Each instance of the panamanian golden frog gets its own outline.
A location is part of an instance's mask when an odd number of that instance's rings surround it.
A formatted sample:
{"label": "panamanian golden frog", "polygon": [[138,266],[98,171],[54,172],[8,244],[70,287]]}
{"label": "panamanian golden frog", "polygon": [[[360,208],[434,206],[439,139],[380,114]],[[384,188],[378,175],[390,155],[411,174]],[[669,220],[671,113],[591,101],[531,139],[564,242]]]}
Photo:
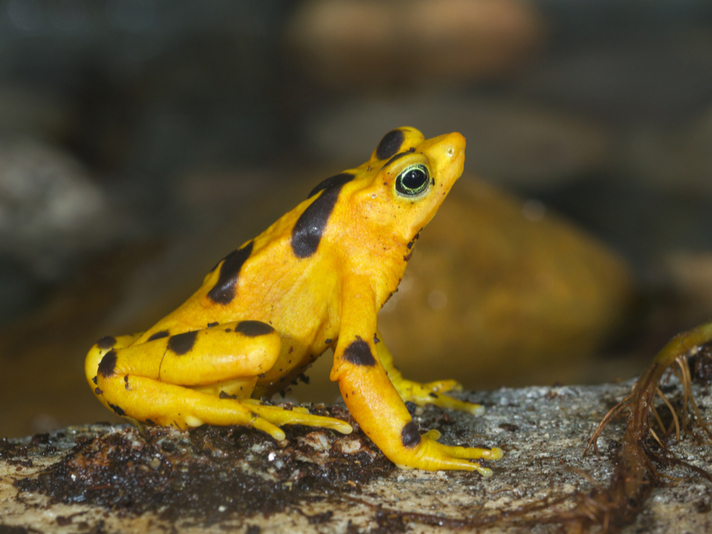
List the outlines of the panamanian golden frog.
{"label": "panamanian golden frog", "polygon": [[204,424],[252,426],[279,440],[286,439],[280,425],[297,424],[328,428],[347,434],[352,426],[338,419],[313,415],[304,407],[289,409],[263,403],[257,399],[283,390],[329,347],[335,351],[330,379],[337,382],[350,413],[373,442],[398,466],[428,470],[453,469],[478,471],[486,477],[493,472],[474,460],[501,458],[502,450],[449,446],[438,443],[439,432],[432,430],[421,435],[403,401],[409,401],[480,414],[483,408],[442,394],[460,386],[453,379],[421,384],[404,379],[397,370],[376,326],[377,313],[398,286],[420,231],[429,222],[463,170],[465,139],[457,132],[426,140],[415,128],[404,127],[387,132],[366,163],[320,182],[305,200],[262,233],[222,259],[205,278],[201,287],[181,306],[141,334],[102,338],[89,352],[84,366],[88,382],[101,402],[117,414],[143,423],[188,428]]}

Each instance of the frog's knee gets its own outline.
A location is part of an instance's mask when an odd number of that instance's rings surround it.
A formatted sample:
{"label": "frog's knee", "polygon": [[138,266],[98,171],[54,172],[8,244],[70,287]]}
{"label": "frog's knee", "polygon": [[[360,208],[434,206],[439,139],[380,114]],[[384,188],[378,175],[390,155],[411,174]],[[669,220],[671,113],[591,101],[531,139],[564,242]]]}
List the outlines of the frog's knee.
{"label": "frog's knee", "polygon": [[107,354],[115,351],[128,346],[141,335],[136,333],[135,335],[113,336],[107,336],[103,337],[92,346],[87,355],[85,361],[85,374],[90,387],[94,389],[97,383],[97,377],[102,362]]}

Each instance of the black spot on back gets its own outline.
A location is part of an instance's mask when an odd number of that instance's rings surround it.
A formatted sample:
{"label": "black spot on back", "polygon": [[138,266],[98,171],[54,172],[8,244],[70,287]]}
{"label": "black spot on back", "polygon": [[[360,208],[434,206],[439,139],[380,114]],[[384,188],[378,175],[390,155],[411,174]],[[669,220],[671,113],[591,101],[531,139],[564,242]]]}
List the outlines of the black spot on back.
{"label": "black spot on back", "polygon": [[401,432],[401,441],[404,447],[409,448],[415,447],[419,444],[421,440],[421,436],[416,425],[413,421],[409,421],[403,428]]}
{"label": "black spot on back", "polygon": [[224,258],[220,271],[219,278],[214,287],[208,292],[207,296],[213,301],[220,304],[227,304],[231,302],[236,295],[236,286],[239,272],[246,260],[250,257],[253,247],[253,242],[249,241],[243,248],[234,251]]}
{"label": "black spot on back", "polygon": [[108,402],[109,407],[119,416],[123,416],[125,415],[125,411],[123,409],[116,405],[109,403]]}
{"label": "black spot on back", "polygon": [[152,341],[158,339],[164,338],[169,336],[169,332],[168,330],[164,330],[155,333],[150,336],[147,340],[148,343],[148,341]]}
{"label": "black spot on back", "polygon": [[192,331],[171,336],[166,347],[178,356],[183,355],[189,352],[193,348],[198,331]]}
{"label": "black spot on back", "polygon": [[116,339],[112,336],[105,336],[98,340],[96,344],[98,348],[103,349],[109,349],[113,347],[116,343]]}
{"label": "black spot on back", "polygon": [[341,189],[344,184],[339,184],[328,188],[308,206],[298,219],[292,231],[291,246],[295,255],[300,258],[305,258],[314,254],[317,250],[324,230],[338,198]]}
{"label": "black spot on back", "polygon": [[376,149],[376,157],[381,160],[390,158],[399,151],[402,144],[405,139],[405,135],[403,131],[398,128],[387,133],[380,141]]}
{"label": "black spot on back", "polygon": [[114,372],[116,366],[117,360],[117,356],[116,351],[111,350],[105,354],[100,363],[98,367],[98,373],[105,378],[111,376]]}
{"label": "black spot on back", "polygon": [[376,362],[371,352],[370,347],[366,341],[357,336],[355,341],[348,345],[343,354],[343,358],[347,361],[355,365],[362,366],[374,366]]}
{"label": "black spot on back", "polygon": [[317,186],[312,189],[307,198],[310,198],[315,195],[321,190],[328,189],[334,187],[341,187],[354,179],[354,175],[349,173],[341,173],[334,176],[328,178],[319,183]]}
{"label": "black spot on back", "polygon": [[212,328],[219,325],[219,322],[209,322],[207,325],[208,328]]}
{"label": "black spot on back", "polygon": [[264,322],[252,320],[240,321],[234,331],[249,337],[256,337],[268,334],[274,332],[274,328]]}

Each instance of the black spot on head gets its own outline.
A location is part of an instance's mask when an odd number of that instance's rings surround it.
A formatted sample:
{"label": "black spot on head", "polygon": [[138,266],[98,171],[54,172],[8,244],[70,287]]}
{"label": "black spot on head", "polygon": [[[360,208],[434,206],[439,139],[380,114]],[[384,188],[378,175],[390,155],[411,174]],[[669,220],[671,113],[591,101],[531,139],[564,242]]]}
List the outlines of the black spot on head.
{"label": "black spot on head", "polygon": [[111,350],[105,354],[100,363],[98,367],[98,373],[105,378],[111,376],[114,372],[117,361],[117,355],[115,350]]}
{"label": "black spot on head", "polygon": [[169,336],[169,332],[168,330],[165,330],[154,333],[147,339],[147,342],[167,337]]}
{"label": "black spot on head", "polygon": [[232,252],[224,258],[220,271],[219,278],[214,287],[209,291],[207,295],[213,302],[224,305],[229,303],[236,297],[236,286],[239,272],[246,260],[250,257],[253,247],[253,242],[249,241],[244,247]]}
{"label": "black spot on head", "polygon": [[360,336],[356,336],[356,340],[347,346],[343,354],[343,358],[347,361],[355,365],[362,366],[374,366],[376,362],[371,352],[370,347],[367,342],[363,340]]}
{"label": "black spot on head", "polygon": [[248,337],[256,337],[268,334],[274,332],[274,327],[260,321],[250,320],[240,321],[235,329],[235,333],[240,333]]}
{"label": "black spot on head", "polygon": [[416,151],[415,150],[414,148],[409,149],[409,150],[396,154],[385,163],[382,168],[384,168],[388,166],[399,159]]}
{"label": "black spot on head", "polygon": [[421,441],[421,437],[416,424],[412,421],[409,421],[403,428],[401,432],[401,441],[404,447],[411,448],[417,446]]}
{"label": "black spot on head", "polygon": [[167,346],[167,348],[177,355],[183,355],[189,352],[193,348],[197,335],[198,331],[193,331],[175,335],[170,337]]}
{"label": "black spot on head", "polygon": [[113,347],[116,343],[116,339],[112,336],[105,336],[98,340],[96,344],[98,348],[103,349],[109,349]]}
{"label": "black spot on head", "polygon": [[376,149],[376,156],[378,159],[383,160],[390,158],[399,151],[405,139],[405,135],[403,131],[398,128],[387,133],[380,141]]}
{"label": "black spot on head", "polygon": [[325,189],[320,196],[313,201],[299,217],[292,231],[291,246],[294,253],[298,258],[305,258],[314,254],[317,250],[323,233],[337,200],[343,184]]}
{"label": "black spot on head", "polygon": [[334,187],[341,187],[354,179],[354,175],[349,173],[341,173],[334,176],[328,178],[319,183],[317,186],[312,189],[307,198],[310,198],[315,195],[322,190],[327,189]]}
{"label": "black spot on head", "polygon": [[109,403],[108,402],[109,407],[119,416],[123,416],[125,415],[125,411],[123,409],[116,405]]}

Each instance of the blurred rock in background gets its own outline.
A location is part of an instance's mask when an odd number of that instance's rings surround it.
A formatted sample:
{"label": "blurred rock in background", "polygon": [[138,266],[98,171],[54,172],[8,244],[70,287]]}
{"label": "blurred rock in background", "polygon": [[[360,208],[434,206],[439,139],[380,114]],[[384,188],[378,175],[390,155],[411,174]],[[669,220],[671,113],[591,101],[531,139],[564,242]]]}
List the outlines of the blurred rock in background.
{"label": "blurred rock in background", "polygon": [[[397,300],[380,317],[399,366],[418,378],[458,378],[479,387],[561,380],[592,381],[630,376],[667,337],[708,317],[712,280],[705,273],[712,248],[711,130],[712,77],[712,6],[705,0],[663,0],[653,3],[594,0],[241,1],[139,0],[0,0],[0,368],[0,435],[18,435],[112,416],[92,398],[82,375],[84,352],[99,336],[141,330],[184,301],[216,260],[280,217],[323,178],[364,161],[386,130],[412,124],[429,136],[458,130],[468,138],[466,173],[419,242]],[[325,381],[327,355],[311,373]],[[512,198],[482,182],[506,189],[523,200]],[[332,399],[310,387],[309,398]]]}
{"label": "blurred rock in background", "polygon": [[397,88],[408,91],[428,86],[509,78],[538,55],[545,41],[545,24],[536,8],[525,0],[395,0],[387,1],[312,0],[301,3],[287,27],[287,45],[292,57],[311,78],[325,85],[350,91]]}

